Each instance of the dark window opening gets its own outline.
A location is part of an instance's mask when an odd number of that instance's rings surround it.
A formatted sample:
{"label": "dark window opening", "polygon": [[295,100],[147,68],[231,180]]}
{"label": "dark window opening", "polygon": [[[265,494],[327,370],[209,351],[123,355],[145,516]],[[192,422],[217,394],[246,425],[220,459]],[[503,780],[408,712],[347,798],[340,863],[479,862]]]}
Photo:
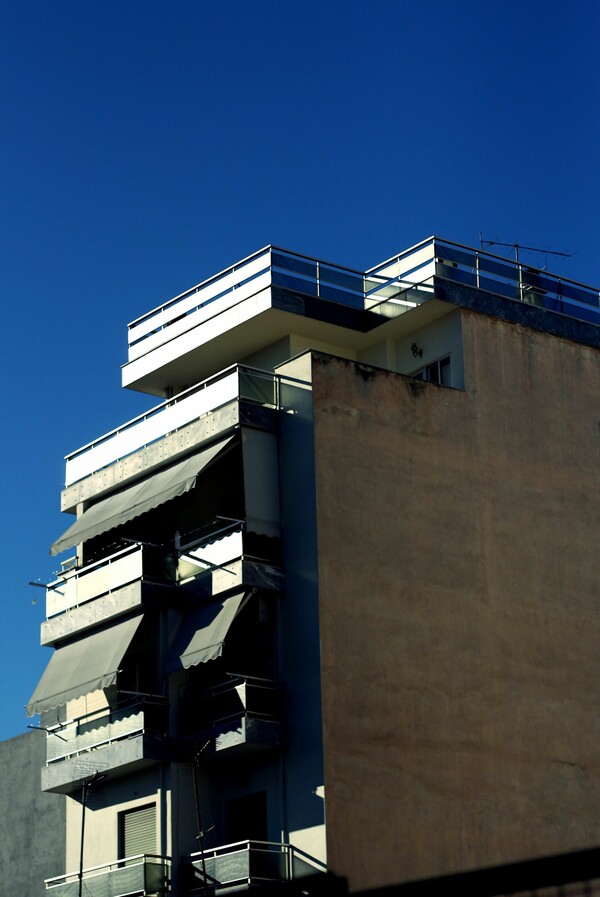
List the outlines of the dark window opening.
{"label": "dark window opening", "polygon": [[266,791],[262,790],[236,799],[226,801],[226,812],[227,842],[232,843],[245,840],[267,841],[267,808]]}
{"label": "dark window opening", "polygon": [[160,693],[161,687],[159,673],[157,635],[158,631],[156,620],[152,614],[146,614],[131,644],[124,657],[117,677],[118,697],[120,701],[135,694],[156,695]]}
{"label": "dark window opening", "polygon": [[451,386],[451,367],[450,356],[446,356],[427,365],[420,370],[414,373],[413,377],[426,381],[446,386]]}

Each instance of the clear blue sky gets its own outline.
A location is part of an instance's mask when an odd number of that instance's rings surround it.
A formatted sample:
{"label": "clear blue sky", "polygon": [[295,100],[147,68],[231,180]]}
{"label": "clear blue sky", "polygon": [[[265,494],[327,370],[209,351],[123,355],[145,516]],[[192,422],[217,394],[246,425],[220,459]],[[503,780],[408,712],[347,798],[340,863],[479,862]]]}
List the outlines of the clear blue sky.
{"label": "clear blue sky", "polygon": [[269,242],[357,268],[366,268],[433,233],[473,245],[483,236],[577,253],[552,268],[576,279],[599,284],[597,231],[600,147],[598,58],[600,7],[596,0],[495,2],[404,0],[232,0],[212,3],[182,0],[12,0],[0,10],[0,181],[1,185],[2,379],[6,388],[2,452],[2,655],[5,682],[1,692],[0,739],[25,732],[24,707],[51,653],[38,646],[45,594],[26,582],[50,577],[57,563],[48,556],[49,545],[70,522],[58,512],[65,454],[150,406],[149,399],[120,389],[120,366],[126,359],[126,324],[138,315]]}

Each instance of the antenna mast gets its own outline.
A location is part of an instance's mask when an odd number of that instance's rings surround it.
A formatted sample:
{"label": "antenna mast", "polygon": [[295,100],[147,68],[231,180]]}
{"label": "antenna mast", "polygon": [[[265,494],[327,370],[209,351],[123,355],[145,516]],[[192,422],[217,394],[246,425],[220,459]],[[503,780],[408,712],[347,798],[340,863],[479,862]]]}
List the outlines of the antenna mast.
{"label": "antenna mast", "polygon": [[519,249],[529,251],[540,252],[546,254],[550,254],[562,257],[568,258],[572,257],[572,253],[568,253],[560,251],[550,250],[545,248],[529,246],[517,243],[518,242],[510,243],[504,242],[497,240],[484,240],[483,237],[482,232],[480,232],[480,245],[483,250],[483,244],[490,246],[498,246],[507,247],[515,250],[515,260],[518,265],[519,263]]}

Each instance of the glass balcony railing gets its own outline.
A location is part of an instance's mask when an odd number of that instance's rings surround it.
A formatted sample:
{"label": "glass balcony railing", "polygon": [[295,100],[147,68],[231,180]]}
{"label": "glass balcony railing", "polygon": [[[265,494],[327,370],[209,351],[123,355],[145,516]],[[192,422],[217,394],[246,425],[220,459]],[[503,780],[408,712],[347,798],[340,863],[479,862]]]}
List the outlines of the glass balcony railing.
{"label": "glass balcony railing", "polygon": [[[367,295],[367,304],[373,310],[385,315],[390,315],[394,297],[409,296],[410,284],[419,289],[434,289],[436,280],[446,280],[470,286],[510,299],[525,302],[595,324],[600,324],[600,291],[596,288],[525,264],[521,262],[436,237],[432,237],[381,264],[367,272],[366,277],[376,279],[379,285]],[[381,283],[387,278],[387,286]]]}
{"label": "glass balcony railing", "polygon": [[513,299],[536,302],[545,308],[595,323],[600,323],[599,293],[597,289],[494,254],[435,237],[431,237],[366,272],[338,266],[272,246],[263,249],[135,320],[129,326],[129,362],[133,361],[186,332],[271,287],[279,287],[321,300],[378,313],[386,317],[395,317],[433,297],[436,278],[443,278],[474,286]]}
{"label": "glass balcony railing", "polygon": [[270,883],[288,881],[326,872],[325,865],[289,844],[258,841],[242,841],[192,854],[189,859],[187,894],[191,895],[198,893],[214,893],[227,888],[241,888]]}
{"label": "glass balcony railing", "polygon": [[[399,309],[411,307],[428,297],[398,300],[398,294],[404,288],[400,285],[390,285],[390,277],[373,272],[366,275],[359,271],[270,246],[263,249],[135,320],[128,326],[129,362],[133,361],[186,332],[238,305],[267,288],[279,287],[321,300],[363,310],[385,299],[389,301],[388,313],[398,313]],[[413,290],[415,283],[409,281],[403,286]],[[395,312],[392,307],[392,300],[398,303]]]}
{"label": "glass balcony railing", "polygon": [[83,754],[87,752],[97,750],[124,739],[143,734],[164,735],[167,727],[167,700],[159,696],[144,696],[144,697],[126,701],[108,710],[93,712],[64,724],[47,728],[46,747],[46,766]]}
{"label": "glass balcony railing", "polygon": [[273,247],[267,247],[132,322],[128,328],[130,362],[194,327],[199,325],[271,286],[280,286],[320,298],[362,308],[363,292],[363,275],[357,271],[327,264],[310,258]]}
{"label": "glass balcony railing", "polygon": [[151,897],[157,897],[169,891],[171,858],[145,854],[86,869],[81,872],[72,873],[45,880],[45,887],[49,897],[78,897],[81,893],[89,897]]}
{"label": "glass balcony railing", "polygon": [[88,475],[109,465],[177,430],[207,413],[236,400],[248,401],[267,407],[278,407],[278,381],[276,376],[244,366],[236,365],[154,407],[146,413],[135,418],[66,456],[66,468],[65,483],[68,486]]}

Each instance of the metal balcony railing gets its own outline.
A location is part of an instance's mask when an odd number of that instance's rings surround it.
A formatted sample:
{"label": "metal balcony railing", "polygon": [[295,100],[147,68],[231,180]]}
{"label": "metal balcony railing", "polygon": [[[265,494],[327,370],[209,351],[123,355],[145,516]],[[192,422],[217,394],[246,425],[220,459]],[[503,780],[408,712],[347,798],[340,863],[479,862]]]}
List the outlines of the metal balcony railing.
{"label": "metal balcony railing", "polygon": [[45,887],[52,897],[77,897],[81,892],[88,897],[153,897],[166,894],[169,889],[171,860],[167,857],[144,854],[85,869],[81,873],[77,872],[51,878],[45,880]]}
{"label": "metal balcony railing", "polygon": [[281,684],[271,680],[255,677],[231,675],[229,679],[202,692],[198,699],[198,715],[203,729],[210,730],[217,729],[244,716],[271,721],[281,721],[283,716],[283,688]]}
{"label": "metal balcony railing", "polygon": [[169,572],[163,556],[152,547],[134,543],[127,546],[98,561],[82,567],[71,566],[64,570],[56,580],[48,584],[46,594],[46,614],[48,619],[144,578],[165,581],[173,578],[174,571]]}
{"label": "metal balcony railing", "polygon": [[185,697],[183,704],[186,710],[181,734],[188,740],[205,745],[203,755],[207,759],[224,751],[234,750],[240,752],[249,748],[270,750],[279,748],[283,744],[284,730],[285,702],[284,689],[280,683],[267,679],[239,675],[231,675],[226,681],[219,683],[197,695],[192,693]]}
{"label": "metal balcony railing", "polygon": [[65,482],[67,486],[111,464],[173,432],[205,414],[236,400],[253,402],[266,407],[278,407],[278,378],[271,374],[240,365],[235,365],[167,400],[66,456],[66,467]]}
{"label": "metal balcony railing", "polygon": [[143,696],[132,700],[123,701],[113,708],[93,712],[58,726],[48,727],[46,741],[46,766],[54,764],[63,760],[70,759],[83,753],[99,749],[132,736],[146,734],[164,734],[167,726],[167,700],[160,696]]}
{"label": "metal balcony railing", "polygon": [[218,569],[224,569],[229,564],[243,556],[244,552],[243,523],[230,523],[213,532],[207,536],[181,546],[179,552],[176,575],[179,582],[185,582],[205,573]]}
{"label": "metal balcony railing", "polygon": [[248,840],[230,844],[192,854],[188,860],[190,861],[188,894],[208,891],[213,892],[226,888],[241,888],[264,883],[288,881],[328,871],[324,864],[290,844]]}

